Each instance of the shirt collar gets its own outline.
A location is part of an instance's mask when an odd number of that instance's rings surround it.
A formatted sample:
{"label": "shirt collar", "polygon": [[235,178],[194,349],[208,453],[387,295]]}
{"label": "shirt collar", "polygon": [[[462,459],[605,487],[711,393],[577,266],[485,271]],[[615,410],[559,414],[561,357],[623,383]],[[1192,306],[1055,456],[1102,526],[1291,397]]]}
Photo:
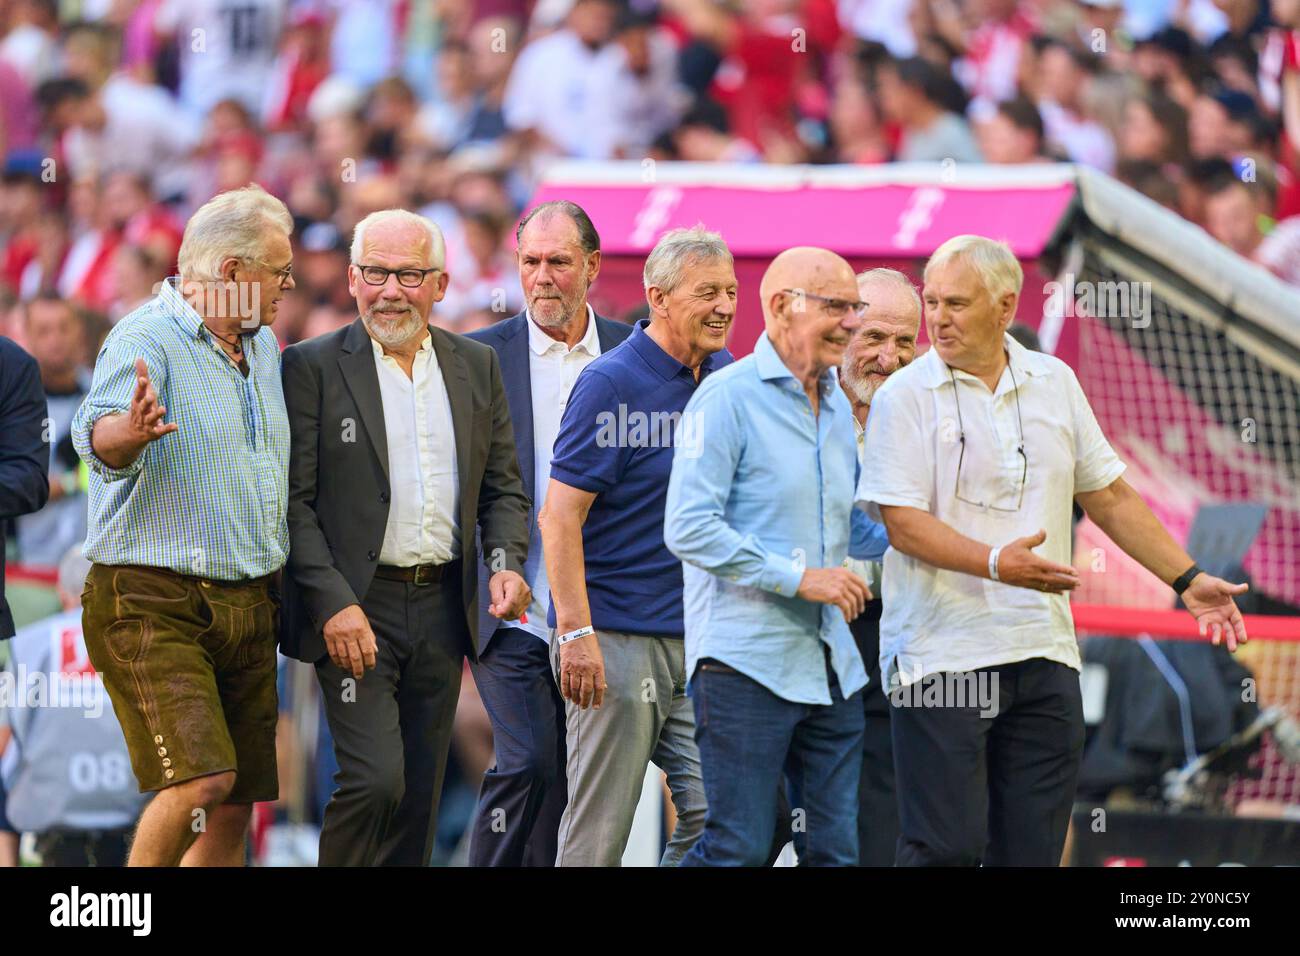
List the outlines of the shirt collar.
{"label": "shirt collar", "polygon": [[169,276],[161,284],[158,299],[164,305],[171,316],[186,333],[198,337],[205,337],[207,330],[200,315],[186,300],[179,287],[180,276]]}
{"label": "shirt collar", "polygon": [[[1004,333],[1003,341],[1014,378],[1019,382],[1032,377],[1040,377],[1050,374],[1050,366],[1041,355],[1026,348],[1008,334]],[[955,377],[963,377],[974,378],[970,374],[958,369],[949,369],[932,344],[927,353],[918,361],[925,364],[924,384],[929,388],[938,388],[947,383]]]}
{"label": "shirt collar", "polygon": [[[760,335],[754,347],[756,368],[761,379],[768,381],[786,381],[790,383],[786,388],[803,393],[802,385],[793,373],[788,368],[770,340],[765,330]],[[819,389],[822,400],[826,398],[832,390],[838,387],[838,381],[835,369],[827,369],[822,375],[819,381]]]}
{"label": "shirt collar", "polygon": [[[384,353],[383,348],[380,343],[371,336],[368,335],[372,348],[373,353],[377,359],[392,358]],[[426,328],[426,334],[420,344],[418,352],[427,352],[431,351],[432,347],[431,333]]]}
{"label": "shirt collar", "polygon": [[[692,371],[666,352],[646,332],[651,320],[642,318],[635,325],[626,342],[664,381],[669,381],[685,370],[694,379]],[[714,353],[705,357],[701,366],[700,381],[718,367],[719,353]]]}
{"label": "shirt collar", "polygon": [[[528,332],[530,349],[535,355],[542,356],[557,346],[564,348],[564,344],[552,338],[542,331],[531,318],[530,312],[526,308],[525,316]],[[587,326],[583,337],[571,350],[584,349],[592,357],[600,354],[599,340],[594,311],[589,303],[586,305],[587,315]]]}

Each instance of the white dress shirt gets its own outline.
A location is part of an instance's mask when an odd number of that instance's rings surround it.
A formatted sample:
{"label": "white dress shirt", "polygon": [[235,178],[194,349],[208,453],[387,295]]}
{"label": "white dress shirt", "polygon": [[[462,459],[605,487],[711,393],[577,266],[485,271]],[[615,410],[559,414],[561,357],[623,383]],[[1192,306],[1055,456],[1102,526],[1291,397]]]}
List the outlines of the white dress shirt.
{"label": "white dress shirt", "polygon": [[[529,360],[533,417],[535,513],[540,513],[546,497],[554,445],[567,402],[579,373],[601,353],[594,312],[588,304],[586,333],[572,349],[547,335],[525,314],[529,340]],[[528,622],[515,625],[549,641],[549,630],[546,623],[550,599],[541,535],[534,533],[532,542],[538,553],[536,579],[528,582],[532,591],[532,601],[527,611]]]}
{"label": "white dress shirt", "polygon": [[449,398],[430,335],[426,335],[414,360],[411,379],[392,356],[386,355],[378,342],[371,340],[382,399],[387,444],[391,498],[379,564],[403,567],[452,561],[460,555],[459,494],[455,437]]}
{"label": "white dress shirt", "polygon": [[[934,349],[890,377],[875,395],[867,427],[867,455],[856,498],[872,518],[880,521],[879,506],[909,506],[928,512],[967,537],[997,547],[1045,528],[1047,541],[1034,552],[1058,564],[1072,564],[1072,502],[1074,494],[1104,488],[1120,477],[1125,468],[1103,435],[1073,371],[1056,357],[1029,351],[1005,335],[1009,363],[992,394],[977,377],[948,367]],[[928,673],[969,670],[1042,657],[1080,669],[1080,659],[1067,595],[1045,593],[939,568],[889,548],[884,559],[881,663],[883,683],[911,683]],[[960,501],[955,494],[963,428],[965,437]],[[1026,469],[1019,454],[1022,418]],[[1025,487],[1018,509],[1022,473]],[[954,403],[954,381],[961,409]]]}

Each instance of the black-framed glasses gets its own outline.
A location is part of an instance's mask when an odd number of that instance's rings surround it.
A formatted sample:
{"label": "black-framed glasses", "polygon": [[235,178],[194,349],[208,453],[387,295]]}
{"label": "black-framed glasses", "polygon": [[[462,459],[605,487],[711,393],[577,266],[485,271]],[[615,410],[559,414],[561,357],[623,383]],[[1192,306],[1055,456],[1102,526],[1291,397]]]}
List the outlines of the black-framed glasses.
{"label": "black-framed glasses", "polygon": [[869,303],[862,301],[853,301],[823,296],[802,290],[788,289],[780,290],[797,298],[811,299],[821,302],[827,314],[838,319],[843,319],[851,313],[857,318],[862,318],[869,307]]}
{"label": "black-framed glasses", "polygon": [[362,278],[368,285],[381,286],[386,283],[390,275],[396,275],[400,285],[407,288],[418,288],[424,281],[427,274],[442,272],[441,268],[391,270],[378,266],[353,263],[358,269]]}
{"label": "black-framed glasses", "polygon": [[1018,387],[1012,367],[1008,362],[1008,371],[1011,377],[1016,406],[1019,436],[1017,451],[1022,459],[1022,470],[1016,507],[1012,508],[1004,508],[980,501],[976,501],[963,496],[961,492],[962,466],[964,462],[965,441],[964,428],[958,395],[958,387],[951,367],[948,368],[953,386],[954,401],[958,418],[960,450],[956,480],[954,486],[955,497],[960,501],[978,507],[1005,513],[1013,513],[1019,511],[1022,504],[1027,476],[1027,456],[1025,450],[1023,423],[1019,398]]}

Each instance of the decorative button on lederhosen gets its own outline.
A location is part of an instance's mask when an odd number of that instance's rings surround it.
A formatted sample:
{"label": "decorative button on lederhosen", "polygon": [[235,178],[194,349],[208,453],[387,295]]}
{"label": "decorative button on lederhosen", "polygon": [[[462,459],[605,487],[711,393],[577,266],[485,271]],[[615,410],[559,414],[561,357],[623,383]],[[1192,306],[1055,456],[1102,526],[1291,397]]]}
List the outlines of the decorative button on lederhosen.
{"label": "decorative button on lederhosen", "polygon": [[160,735],[155,735],[154,740],[155,744],[161,745],[163,742],[163,737]]}
{"label": "decorative button on lederhosen", "polygon": [[165,772],[165,777],[168,779],[173,779],[175,771],[171,769],[167,769]]}

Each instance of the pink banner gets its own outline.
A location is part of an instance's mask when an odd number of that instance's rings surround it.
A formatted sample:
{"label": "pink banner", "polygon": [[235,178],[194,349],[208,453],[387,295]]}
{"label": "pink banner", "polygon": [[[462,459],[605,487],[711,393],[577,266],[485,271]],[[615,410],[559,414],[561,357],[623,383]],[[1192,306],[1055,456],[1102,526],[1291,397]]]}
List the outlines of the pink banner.
{"label": "pink banner", "polygon": [[970,232],[1006,241],[1022,260],[1038,257],[1076,191],[1070,184],[1035,188],[964,188],[954,185],[887,185],[844,188],[808,185],[797,188],[695,186],[678,184],[574,185],[543,184],[533,202],[567,199],[583,207],[593,217],[606,255],[644,255],[667,229],[703,224],[722,233],[736,257],[769,256],[795,245],[815,245],[830,248],[845,256],[924,257],[949,237]]}

